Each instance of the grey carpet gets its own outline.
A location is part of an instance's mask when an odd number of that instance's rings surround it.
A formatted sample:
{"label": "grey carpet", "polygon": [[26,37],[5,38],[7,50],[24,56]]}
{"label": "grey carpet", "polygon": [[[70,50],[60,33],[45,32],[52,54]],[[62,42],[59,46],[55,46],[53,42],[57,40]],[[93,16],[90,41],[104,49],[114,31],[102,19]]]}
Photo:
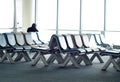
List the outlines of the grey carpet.
{"label": "grey carpet", "polygon": [[93,65],[87,66],[84,65],[84,62],[79,68],[75,68],[72,66],[68,66],[64,68],[62,68],[55,64],[53,64],[47,67],[43,67],[45,66],[40,62],[34,67],[31,66],[31,62],[18,62],[14,64],[5,63],[1,63],[0,66],[0,82],[120,82],[120,72],[118,72],[114,69],[112,65],[106,70],[108,71],[101,71],[101,69],[104,64],[103,62],[102,64],[97,61],[97,58],[96,61],[93,61]]}

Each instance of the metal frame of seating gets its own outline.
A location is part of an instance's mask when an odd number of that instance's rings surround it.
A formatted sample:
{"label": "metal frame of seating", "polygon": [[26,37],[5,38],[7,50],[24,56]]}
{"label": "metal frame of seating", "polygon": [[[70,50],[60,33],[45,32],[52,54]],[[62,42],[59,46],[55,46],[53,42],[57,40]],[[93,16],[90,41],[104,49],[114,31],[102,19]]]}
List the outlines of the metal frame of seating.
{"label": "metal frame of seating", "polygon": [[[84,49],[86,52],[87,53],[83,56],[89,61],[87,65],[91,65],[92,63],[87,55],[88,54],[93,53],[93,50],[90,48],[84,48],[82,40],[80,34],[73,34],[72,37],[75,47],[79,49]],[[78,61],[79,64],[81,61]]]}
{"label": "metal frame of seating", "polygon": [[31,50],[31,46],[27,45],[25,42],[24,36],[22,32],[16,32],[18,33],[14,33],[16,41],[16,43],[20,46],[21,46],[26,50]]}
{"label": "metal frame of seating", "polygon": [[105,64],[102,68],[103,71],[106,71],[110,64],[113,64],[114,68],[118,71],[120,71],[119,62],[120,58],[118,57],[120,57],[120,53],[119,49],[114,49],[114,46],[118,46],[116,45],[111,46],[110,44],[106,43],[103,42],[100,34],[93,34],[94,36],[94,40],[95,38],[96,44],[99,46],[101,46],[107,49],[101,52],[102,57],[103,56],[109,56],[109,58]]}
{"label": "metal frame of seating", "polygon": [[[48,60],[45,59],[45,58],[42,59],[45,61],[46,64],[50,64],[53,63],[56,59],[59,64],[63,62],[63,60],[61,56],[59,53],[58,54],[56,49],[52,49],[48,47],[52,47],[53,45],[49,44],[50,45],[42,44],[43,45],[35,44],[35,46],[34,46],[34,43],[31,35],[30,35],[31,33],[25,33],[25,37],[27,37],[27,38],[25,38],[28,45],[32,46],[32,47],[37,47],[37,48],[44,48],[50,51],[49,54],[51,54],[50,57],[48,58]],[[38,53],[39,50],[37,50],[37,53],[33,57],[32,59],[35,59],[35,58],[41,58],[36,56],[37,56],[39,53]],[[36,60],[33,65],[36,65],[39,60],[39,59],[36,59]],[[55,43],[53,42],[53,39],[50,39],[50,43]],[[35,50],[32,50],[32,51],[35,51]],[[46,52],[45,54],[47,54]],[[29,37],[29,38],[28,38]],[[44,56],[43,56],[44,57]],[[45,60],[46,60],[46,61]],[[36,63],[35,62],[36,62]]]}
{"label": "metal frame of seating", "polygon": [[[25,41],[24,36],[22,32],[18,32],[14,33],[14,34],[16,41],[17,45],[23,47],[23,51],[25,55],[26,54],[27,57],[31,60],[31,59],[28,54],[31,54],[29,53],[31,49],[31,46],[25,44]],[[23,55],[19,55],[19,53],[15,60],[16,61],[18,61],[22,59]]]}
{"label": "metal frame of seating", "polygon": [[43,44],[46,44],[40,39],[39,35],[39,32],[36,32],[38,40]]}
{"label": "metal frame of seating", "polygon": [[[84,61],[86,65],[91,65],[91,63],[96,56],[99,59],[100,63],[103,63],[103,61],[100,55],[103,56],[109,56],[109,58],[102,68],[101,70],[104,71],[106,71],[108,67],[112,64],[116,70],[116,71],[120,71],[120,67],[118,62],[117,62],[120,58],[120,51],[115,49],[110,49],[112,50],[106,49],[102,49],[102,47],[94,47],[96,48],[89,47],[89,38],[87,34],[79,35],[81,34],[73,34],[61,35],[53,34],[51,37],[50,42],[48,46],[39,46],[36,44],[35,44],[31,35],[31,33],[24,33],[18,32],[20,33],[4,33],[0,34],[0,62],[7,60],[11,63],[16,63],[14,62],[20,60],[23,58],[27,61],[31,61],[31,58],[29,57],[29,53],[34,52],[36,56],[34,60],[33,58],[32,66],[35,66],[38,62],[41,59],[45,65],[46,66],[48,66],[48,64],[53,63],[56,59],[59,65],[63,67],[67,66],[69,63],[70,60],[75,67],[79,67],[79,63],[80,65],[81,61]],[[89,59],[87,56],[87,54],[93,54],[89,61]],[[47,61],[44,55],[48,55],[47,54],[51,55],[49,57]],[[16,53],[17,55],[17,56],[14,61],[13,57]],[[90,35],[94,37],[96,36],[92,35]],[[64,59],[62,55],[66,56],[64,57]]]}
{"label": "metal frame of seating", "polygon": [[[17,45],[16,40],[14,34],[15,33],[4,33],[5,36],[7,40],[8,45],[14,49],[13,52],[12,56],[14,56],[17,52],[18,57],[20,55],[24,58],[26,62],[31,61],[30,57],[28,55],[22,46]],[[22,40],[21,39],[21,41],[22,41]]]}
{"label": "metal frame of seating", "polygon": [[14,49],[9,46],[8,45],[5,37],[4,34],[0,34],[0,47],[1,57],[0,62],[4,62],[2,61],[7,60],[11,63],[14,63],[14,61],[11,56],[11,54],[13,50]]}
{"label": "metal frame of seating", "polygon": [[104,43],[101,41],[100,34],[93,34],[93,35],[95,39],[96,44],[100,46]]}
{"label": "metal frame of seating", "polygon": [[28,32],[32,34],[31,35],[33,39],[33,41],[34,41],[36,45],[43,45],[45,43],[43,42],[39,39],[38,32]]}
{"label": "metal frame of seating", "polygon": [[47,65],[48,67],[48,64],[46,58],[45,59],[44,55],[51,54],[53,51],[49,49],[48,45],[47,47],[43,47],[35,45],[33,41],[32,37],[30,33],[23,33],[25,40],[26,44],[32,47],[31,52],[36,52],[36,56],[34,60],[33,58],[32,66],[35,66],[41,58],[41,60],[42,60],[46,67]]}
{"label": "metal frame of seating", "polygon": [[[82,34],[81,36],[84,48],[91,48],[93,50],[92,54],[93,52],[93,56],[90,58],[91,62],[95,59],[96,56],[100,62],[100,63],[104,63],[101,57],[100,58],[100,53],[102,50],[102,48],[98,47],[91,47],[89,46],[90,38],[91,38],[92,34],[91,35],[89,34]],[[88,37],[89,35],[90,37]]]}
{"label": "metal frame of seating", "polygon": [[[31,34],[33,41],[36,46],[43,47],[48,47],[48,45],[41,41],[39,37],[38,32],[28,32]],[[38,55],[37,54],[33,56],[32,59],[36,59],[34,58]]]}
{"label": "metal frame of seating", "polygon": [[95,41],[97,45],[105,48],[112,49],[112,46],[109,44],[103,42],[100,34],[93,34]]}
{"label": "metal frame of seating", "polygon": [[55,59],[59,65],[60,64],[64,62],[64,60],[61,54],[60,52],[59,54],[59,51],[57,47],[57,44],[56,37],[53,36],[55,35],[52,35],[48,45],[50,49],[55,51],[54,54],[53,52],[51,56],[50,54],[50,56],[47,60],[47,61],[49,64],[54,63]]}
{"label": "metal frame of seating", "polygon": [[109,58],[105,64],[102,68],[102,71],[106,71],[107,69],[110,65],[111,63],[113,66],[116,70],[116,71],[120,71],[120,67],[118,62],[116,61],[119,60],[120,56],[120,51],[118,50],[105,50],[107,51],[102,51],[101,54],[103,56],[109,56]]}
{"label": "metal frame of seating", "polygon": [[[41,47],[41,43],[38,42],[40,41],[34,42],[37,40],[34,40],[32,36],[34,35],[36,39],[37,38],[36,33],[37,32],[30,32],[26,33],[23,33],[26,45],[34,47],[36,46],[37,47]],[[39,54],[37,53],[32,57],[32,59],[36,59],[34,58]],[[26,37],[27,37],[27,38],[26,39]]]}
{"label": "metal frame of seating", "polygon": [[68,45],[69,48],[72,49],[78,50],[80,53],[80,55],[78,55],[77,59],[76,59],[78,64],[80,64],[82,60],[84,61],[86,65],[91,65],[92,64],[87,55],[87,53],[85,49],[83,48],[78,47],[80,48],[76,47],[75,48],[74,42],[72,36],[73,35],[68,34],[66,35],[64,35],[67,41]]}
{"label": "metal frame of seating", "polygon": [[59,53],[66,55],[64,59],[64,62],[60,65],[63,67],[67,66],[67,65],[69,62],[70,60],[72,63],[72,65],[76,66],[74,67],[79,67],[79,65],[76,60],[76,57],[74,56],[81,55],[84,53],[79,50],[70,48],[69,48],[68,44],[64,36],[62,35],[54,35],[56,34],[52,35],[52,36],[54,39],[54,47],[59,50]]}

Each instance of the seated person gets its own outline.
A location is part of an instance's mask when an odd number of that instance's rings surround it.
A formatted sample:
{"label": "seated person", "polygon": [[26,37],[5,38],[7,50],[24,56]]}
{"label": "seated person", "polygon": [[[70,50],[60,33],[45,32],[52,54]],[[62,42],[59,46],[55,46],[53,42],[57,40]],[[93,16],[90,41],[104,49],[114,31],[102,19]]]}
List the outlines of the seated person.
{"label": "seated person", "polygon": [[38,32],[38,30],[36,28],[36,24],[34,23],[33,22],[32,26],[27,29],[27,32]]}

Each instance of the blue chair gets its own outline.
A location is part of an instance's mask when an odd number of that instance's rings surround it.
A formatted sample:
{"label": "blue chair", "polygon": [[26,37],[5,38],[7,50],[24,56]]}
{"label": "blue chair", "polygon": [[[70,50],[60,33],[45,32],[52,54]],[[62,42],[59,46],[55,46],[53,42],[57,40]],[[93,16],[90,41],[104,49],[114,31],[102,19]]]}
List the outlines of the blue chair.
{"label": "blue chair", "polygon": [[[99,47],[95,47],[89,46],[90,40],[90,39],[87,34],[82,34],[81,36],[84,48],[87,49],[87,48],[92,50],[93,52],[92,53],[93,55],[90,59],[92,62],[95,58],[96,56],[100,62],[101,63],[103,63],[103,61],[101,57],[100,56],[100,52],[106,50],[104,49]],[[92,35],[88,35],[91,37],[92,37]]]}
{"label": "blue chair", "polygon": [[100,34],[93,34],[95,41],[97,45],[108,49],[112,49],[112,46],[110,44],[106,43],[104,43],[102,39]]}
{"label": "blue chair", "polygon": [[38,32],[30,32],[34,42],[35,42],[36,45],[43,45],[45,43],[41,41],[39,37]]}
{"label": "blue chair", "polygon": [[46,67],[47,66],[48,66],[47,60],[46,59],[44,55],[49,55],[54,51],[48,48],[50,47],[46,46],[47,47],[43,46],[45,47],[41,46],[43,47],[36,45],[35,44],[32,37],[30,33],[24,33],[24,35],[25,41],[27,45],[31,46],[31,48],[32,48],[30,52],[36,52],[36,55],[34,60],[33,58],[32,66],[35,66],[41,58],[41,60],[42,60]]}
{"label": "blue chair", "polygon": [[[14,33],[4,33],[5,37],[6,35],[7,42],[10,47],[14,49],[13,52],[13,56],[14,56],[16,52],[19,57],[20,54],[23,58],[24,56],[25,61],[28,61],[26,62],[31,61],[30,57],[28,55],[28,53],[27,55],[25,50],[24,52],[24,48],[21,46],[20,46],[16,43],[16,39],[15,38]],[[23,40],[21,39],[20,39],[21,41]]]}
{"label": "blue chair", "polygon": [[[25,44],[25,40],[23,35],[22,32],[18,32],[14,33],[14,34],[16,41],[16,43],[17,45],[22,47],[23,49],[24,54],[28,57],[27,58],[31,59],[28,54],[31,54],[29,53],[31,49],[31,46]],[[23,55],[18,55],[15,60],[16,61],[18,61],[22,59],[23,57]]]}
{"label": "blue chair", "polygon": [[49,48],[53,49],[56,48],[54,49],[58,49],[58,50],[61,55],[64,54],[65,58],[64,57],[64,62],[60,64],[63,68],[64,67],[68,65],[70,60],[72,63],[72,65],[76,66],[74,67],[79,67],[78,63],[77,62],[75,57],[76,55],[80,55],[81,52],[82,54],[82,52],[76,49],[69,48],[66,40],[64,36],[62,35],[54,35],[56,34],[52,35],[52,38],[54,38],[54,42],[53,44],[54,46]]}
{"label": "blue chair", "polygon": [[84,61],[86,65],[91,65],[92,64],[87,55],[87,53],[85,49],[80,47],[78,48],[79,47],[75,47],[73,39],[72,35],[73,37],[73,35],[68,34],[63,36],[65,37],[65,38],[67,42],[69,48],[72,49],[78,50],[80,52],[76,60],[77,60],[77,63],[80,64],[82,60]]}
{"label": "blue chair", "polygon": [[6,39],[4,35],[5,34],[0,34],[0,47],[1,57],[2,55],[0,62],[2,62],[6,60],[7,60],[11,63],[14,63],[14,61],[11,56],[11,52],[12,54],[14,49],[12,47],[8,46]]}
{"label": "blue chair", "polygon": [[120,51],[118,50],[104,50],[106,51],[102,51],[101,54],[103,56],[109,56],[109,58],[105,64],[102,68],[102,71],[106,71],[107,69],[110,65],[111,63],[113,65],[116,70],[116,71],[120,71],[120,67],[118,62],[116,61],[120,59]]}

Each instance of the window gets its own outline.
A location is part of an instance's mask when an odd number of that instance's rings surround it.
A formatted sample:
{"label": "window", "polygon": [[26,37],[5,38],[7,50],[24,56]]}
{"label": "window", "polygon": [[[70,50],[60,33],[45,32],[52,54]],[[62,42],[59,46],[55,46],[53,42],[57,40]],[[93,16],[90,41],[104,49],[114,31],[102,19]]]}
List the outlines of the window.
{"label": "window", "polygon": [[107,43],[118,45],[120,45],[120,38],[118,38],[118,35],[120,35],[120,32],[106,32],[105,36],[106,34],[105,38],[106,40],[106,44]]}
{"label": "window", "polygon": [[[12,27],[13,29],[13,25],[14,19],[13,21],[14,17],[14,0],[1,0],[0,5],[0,12],[1,10],[0,15],[0,22],[1,20],[0,25],[0,30],[1,34],[3,32],[8,32],[13,31]],[[3,10],[3,8],[4,8],[4,9]]]}
{"label": "window", "polygon": [[81,26],[82,30],[88,30],[97,31],[95,30],[99,31],[103,31],[104,29],[104,0],[82,0],[82,20],[81,18],[82,23],[81,21],[82,25]]}
{"label": "window", "polygon": [[106,10],[106,30],[109,31],[120,31],[119,27],[120,29],[120,8],[119,10],[120,6],[120,0],[107,0],[107,2],[106,6],[107,4],[106,8],[107,12]]}
{"label": "window", "polygon": [[116,36],[120,35],[120,11],[119,13],[120,4],[119,6],[120,0],[106,0],[106,31],[105,35],[106,35],[107,42],[118,45],[120,45],[119,41],[120,43],[120,41],[118,37]]}
{"label": "window", "polygon": [[40,36],[41,40],[45,41],[49,41],[51,36],[51,35],[56,33],[56,20],[57,6],[57,0],[37,0],[37,20],[36,18],[37,23],[37,27],[40,33]]}
{"label": "window", "polygon": [[80,0],[59,0],[59,13],[57,14],[59,14],[58,18],[59,16],[58,20],[59,18],[58,23],[58,32],[63,34],[64,33],[72,33],[70,32],[75,33],[79,33],[79,31],[80,25],[79,27],[80,23],[79,24],[80,20]]}

